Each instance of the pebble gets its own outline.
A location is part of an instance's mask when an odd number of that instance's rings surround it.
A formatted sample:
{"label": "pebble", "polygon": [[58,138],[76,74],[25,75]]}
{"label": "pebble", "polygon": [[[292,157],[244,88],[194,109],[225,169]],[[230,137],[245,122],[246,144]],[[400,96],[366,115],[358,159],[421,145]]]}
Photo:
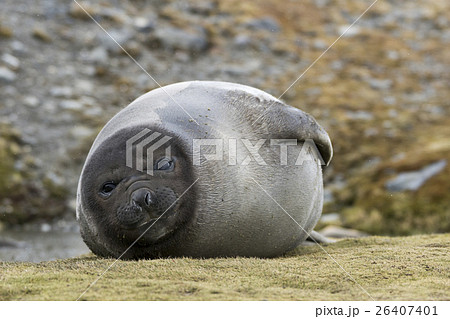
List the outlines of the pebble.
{"label": "pebble", "polygon": [[78,79],[73,84],[76,90],[77,91],[82,94],[89,94],[93,92],[94,90],[94,85],[92,82],[92,81],[80,79]]}
{"label": "pebble", "polygon": [[217,7],[217,3],[212,1],[204,1],[200,0],[189,4],[189,11],[193,13],[206,16],[211,14],[216,8]]}
{"label": "pebble", "polygon": [[367,81],[372,88],[378,90],[385,90],[389,89],[392,85],[392,80],[388,79],[376,79],[370,78],[372,79],[368,79]]}
{"label": "pebble", "polygon": [[55,97],[61,97],[68,98],[72,97],[73,93],[73,91],[71,87],[63,86],[60,86],[56,87],[52,87],[50,90],[50,94]]}
{"label": "pebble", "polygon": [[104,47],[110,52],[115,53],[119,53],[122,51],[119,45],[123,47],[126,43],[134,37],[134,33],[132,29],[123,28],[121,29],[117,29],[109,30],[107,35],[104,31],[98,34],[97,33],[97,38],[101,43],[100,47]]}
{"label": "pebble", "polygon": [[313,45],[314,49],[323,50],[327,48],[328,47],[327,43],[322,40],[318,39],[316,39],[315,41],[314,39]]}
{"label": "pebble", "polygon": [[252,29],[256,30],[260,30],[274,32],[278,32],[282,29],[281,28],[279,24],[276,20],[271,17],[265,17],[257,19],[253,19],[246,23],[246,26]]}
{"label": "pebble", "polygon": [[145,33],[154,30],[156,26],[157,17],[156,14],[151,14],[145,17],[136,17],[133,22],[133,24],[137,31]]}
{"label": "pebble", "polygon": [[51,37],[44,29],[40,28],[35,28],[32,32],[33,37],[41,41],[46,42],[48,43],[52,41],[52,39]]}
{"label": "pebble", "polygon": [[90,137],[94,134],[94,130],[93,129],[86,126],[79,125],[75,125],[70,131],[71,136],[75,138],[76,139],[81,140]]}
{"label": "pebble", "polygon": [[27,52],[27,47],[21,42],[16,40],[11,42],[11,48],[14,53],[21,56],[25,55]]}
{"label": "pebble", "polygon": [[[82,58],[89,62],[92,62],[100,64],[105,63],[107,62],[109,57],[107,51],[103,46],[99,46],[90,51],[82,53]],[[111,38],[110,41],[112,41]]]}
{"label": "pebble", "polygon": [[2,56],[2,62],[4,62],[9,68],[13,70],[17,70],[20,66],[20,62],[19,59],[12,55],[7,53],[4,53]]}
{"label": "pebble", "polygon": [[359,34],[361,30],[361,28],[356,25],[353,25],[353,26],[349,28],[350,25],[343,25],[338,27],[338,31],[339,35],[343,34],[344,32],[346,33],[342,36],[345,37],[351,37],[355,36]]}
{"label": "pebble", "polygon": [[0,83],[10,83],[15,81],[17,77],[15,73],[9,69],[5,67],[0,67]]}
{"label": "pebble", "polygon": [[365,237],[369,236],[369,234],[354,229],[350,229],[332,225],[329,225],[319,231],[320,234],[326,237],[335,238],[358,238]]}
{"label": "pebble", "polygon": [[24,99],[24,104],[27,106],[32,107],[36,107],[39,103],[39,99],[37,97],[33,96],[26,96]]}
{"label": "pebble", "polygon": [[364,135],[367,137],[370,137],[375,136],[379,134],[379,130],[376,128],[368,128],[364,131]]}
{"label": "pebble", "polygon": [[[0,238],[0,248],[5,249],[5,248],[10,249],[18,248],[22,248],[24,247],[24,243],[19,242],[9,238]],[[1,212],[1,208],[0,210]]]}
{"label": "pebble", "polygon": [[75,100],[64,100],[59,103],[59,107],[60,107],[67,110],[79,110],[83,108],[83,104]]}
{"label": "pebble", "polygon": [[100,107],[91,106],[91,107],[86,108],[86,109],[84,113],[86,116],[95,117],[101,116],[103,113],[103,109]]}
{"label": "pebble", "polygon": [[426,166],[420,170],[409,172],[401,173],[394,178],[386,182],[385,185],[386,189],[393,192],[398,192],[407,190],[414,191],[418,190],[426,181],[440,172],[445,168],[447,164],[447,160],[441,160]]}
{"label": "pebble", "polygon": [[237,35],[233,40],[233,45],[237,48],[246,48],[251,46],[252,44],[252,39],[249,35],[239,34],[241,35]]}
{"label": "pebble", "polygon": [[52,229],[51,225],[46,223],[44,223],[40,225],[40,231],[43,232],[50,232]]}
{"label": "pebble", "polygon": [[340,215],[337,213],[331,213],[327,214],[323,214],[320,219],[320,222],[325,223],[332,223],[339,222],[340,220]]}
{"label": "pebble", "polygon": [[373,118],[373,114],[369,112],[359,110],[361,111],[348,111],[345,113],[348,118],[355,120],[366,120],[366,121],[374,119]]}
{"label": "pebble", "polygon": [[205,50],[208,46],[208,40],[206,35],[206,31],[200,27],[193,30],[188,31],[181,29],[173,27],[162,27],[164,28],[159,28],[155,31],[154,35],[163,48],[171,50],[178,49],[185,50],[191,52],[200,52]]}
{"label": "pebble", "polygon": [[331,203],[335,200],[334,199],[333,193],[330,189],[326,188],[324,190],[324,198],[323,202],[324,204]]}

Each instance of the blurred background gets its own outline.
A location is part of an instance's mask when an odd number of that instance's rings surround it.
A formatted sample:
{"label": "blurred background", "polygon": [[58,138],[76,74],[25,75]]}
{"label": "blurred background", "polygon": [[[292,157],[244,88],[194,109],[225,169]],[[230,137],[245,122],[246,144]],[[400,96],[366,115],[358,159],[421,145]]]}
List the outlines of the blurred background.
{"label": "blurred background", "polygon": [[[423,0],[407,1],[379,0],[283,97],[284,101],[313,115],[328,132],[334,145],[335,157],[325,172],[325,200],[324,215],[318,226],[327,234],[362,235],[403,235],[450,232],[450,27],[450,2],[445,0]],[[88,251],[80,238],[75,220],[75,197],[78,178],[86,155],[97,133],[112,116],[137,97],[157,86],[75,2],[68,0],[1,0],[0,13],[0,260],[25,260],[34,261],[75,256]],[[217,80],[235,82],[259,88],[278,97],[373,2],[369,0],[240,1],[236,0],[148,1],[80,1],[78,1],[161,85],[190,80]]]}

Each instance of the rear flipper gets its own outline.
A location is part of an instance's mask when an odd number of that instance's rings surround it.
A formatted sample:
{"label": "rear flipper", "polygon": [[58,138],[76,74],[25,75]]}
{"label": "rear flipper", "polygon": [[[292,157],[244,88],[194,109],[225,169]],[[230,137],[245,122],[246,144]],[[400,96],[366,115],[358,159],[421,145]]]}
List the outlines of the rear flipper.
{"label": "rear flipper", "polygon": [[315,243],[320,244],[328,244],[336,242],[337,241],[326,237],[315,231],[313,231],[309,234],[311,235],[306,239],[306,241]]}

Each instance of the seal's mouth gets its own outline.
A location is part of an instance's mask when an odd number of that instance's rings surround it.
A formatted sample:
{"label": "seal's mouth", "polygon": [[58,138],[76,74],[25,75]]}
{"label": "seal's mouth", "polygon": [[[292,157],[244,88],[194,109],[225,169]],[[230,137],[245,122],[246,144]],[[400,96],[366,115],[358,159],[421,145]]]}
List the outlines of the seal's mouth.
{"label": "seal's mouth", "polygon": [[121,228],[128,230],[136,229],[140,229],[146,226],[148,227],[160,219],[163,225],[166,219],[174,214],[176,210],[176,205],[177,197],[174,191],[168,187],[158,187],[151,189],[148,180],[135,180],[129,182],[126,186],[126,192],[128,198],[127,202],[119,207],[116,212],[117,219]]}

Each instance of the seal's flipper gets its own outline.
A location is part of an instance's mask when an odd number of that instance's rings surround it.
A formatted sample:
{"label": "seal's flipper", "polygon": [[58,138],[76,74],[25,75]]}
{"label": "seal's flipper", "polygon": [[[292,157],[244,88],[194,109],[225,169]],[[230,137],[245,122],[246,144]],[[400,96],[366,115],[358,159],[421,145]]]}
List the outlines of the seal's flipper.
{"label": "seal's flipper", "polygon": [[328,244],[336,242],[337,241],[326,237],[315,231],[313,231],[309,234],[311,235],[305,240],[312,242],[320,244]]}

